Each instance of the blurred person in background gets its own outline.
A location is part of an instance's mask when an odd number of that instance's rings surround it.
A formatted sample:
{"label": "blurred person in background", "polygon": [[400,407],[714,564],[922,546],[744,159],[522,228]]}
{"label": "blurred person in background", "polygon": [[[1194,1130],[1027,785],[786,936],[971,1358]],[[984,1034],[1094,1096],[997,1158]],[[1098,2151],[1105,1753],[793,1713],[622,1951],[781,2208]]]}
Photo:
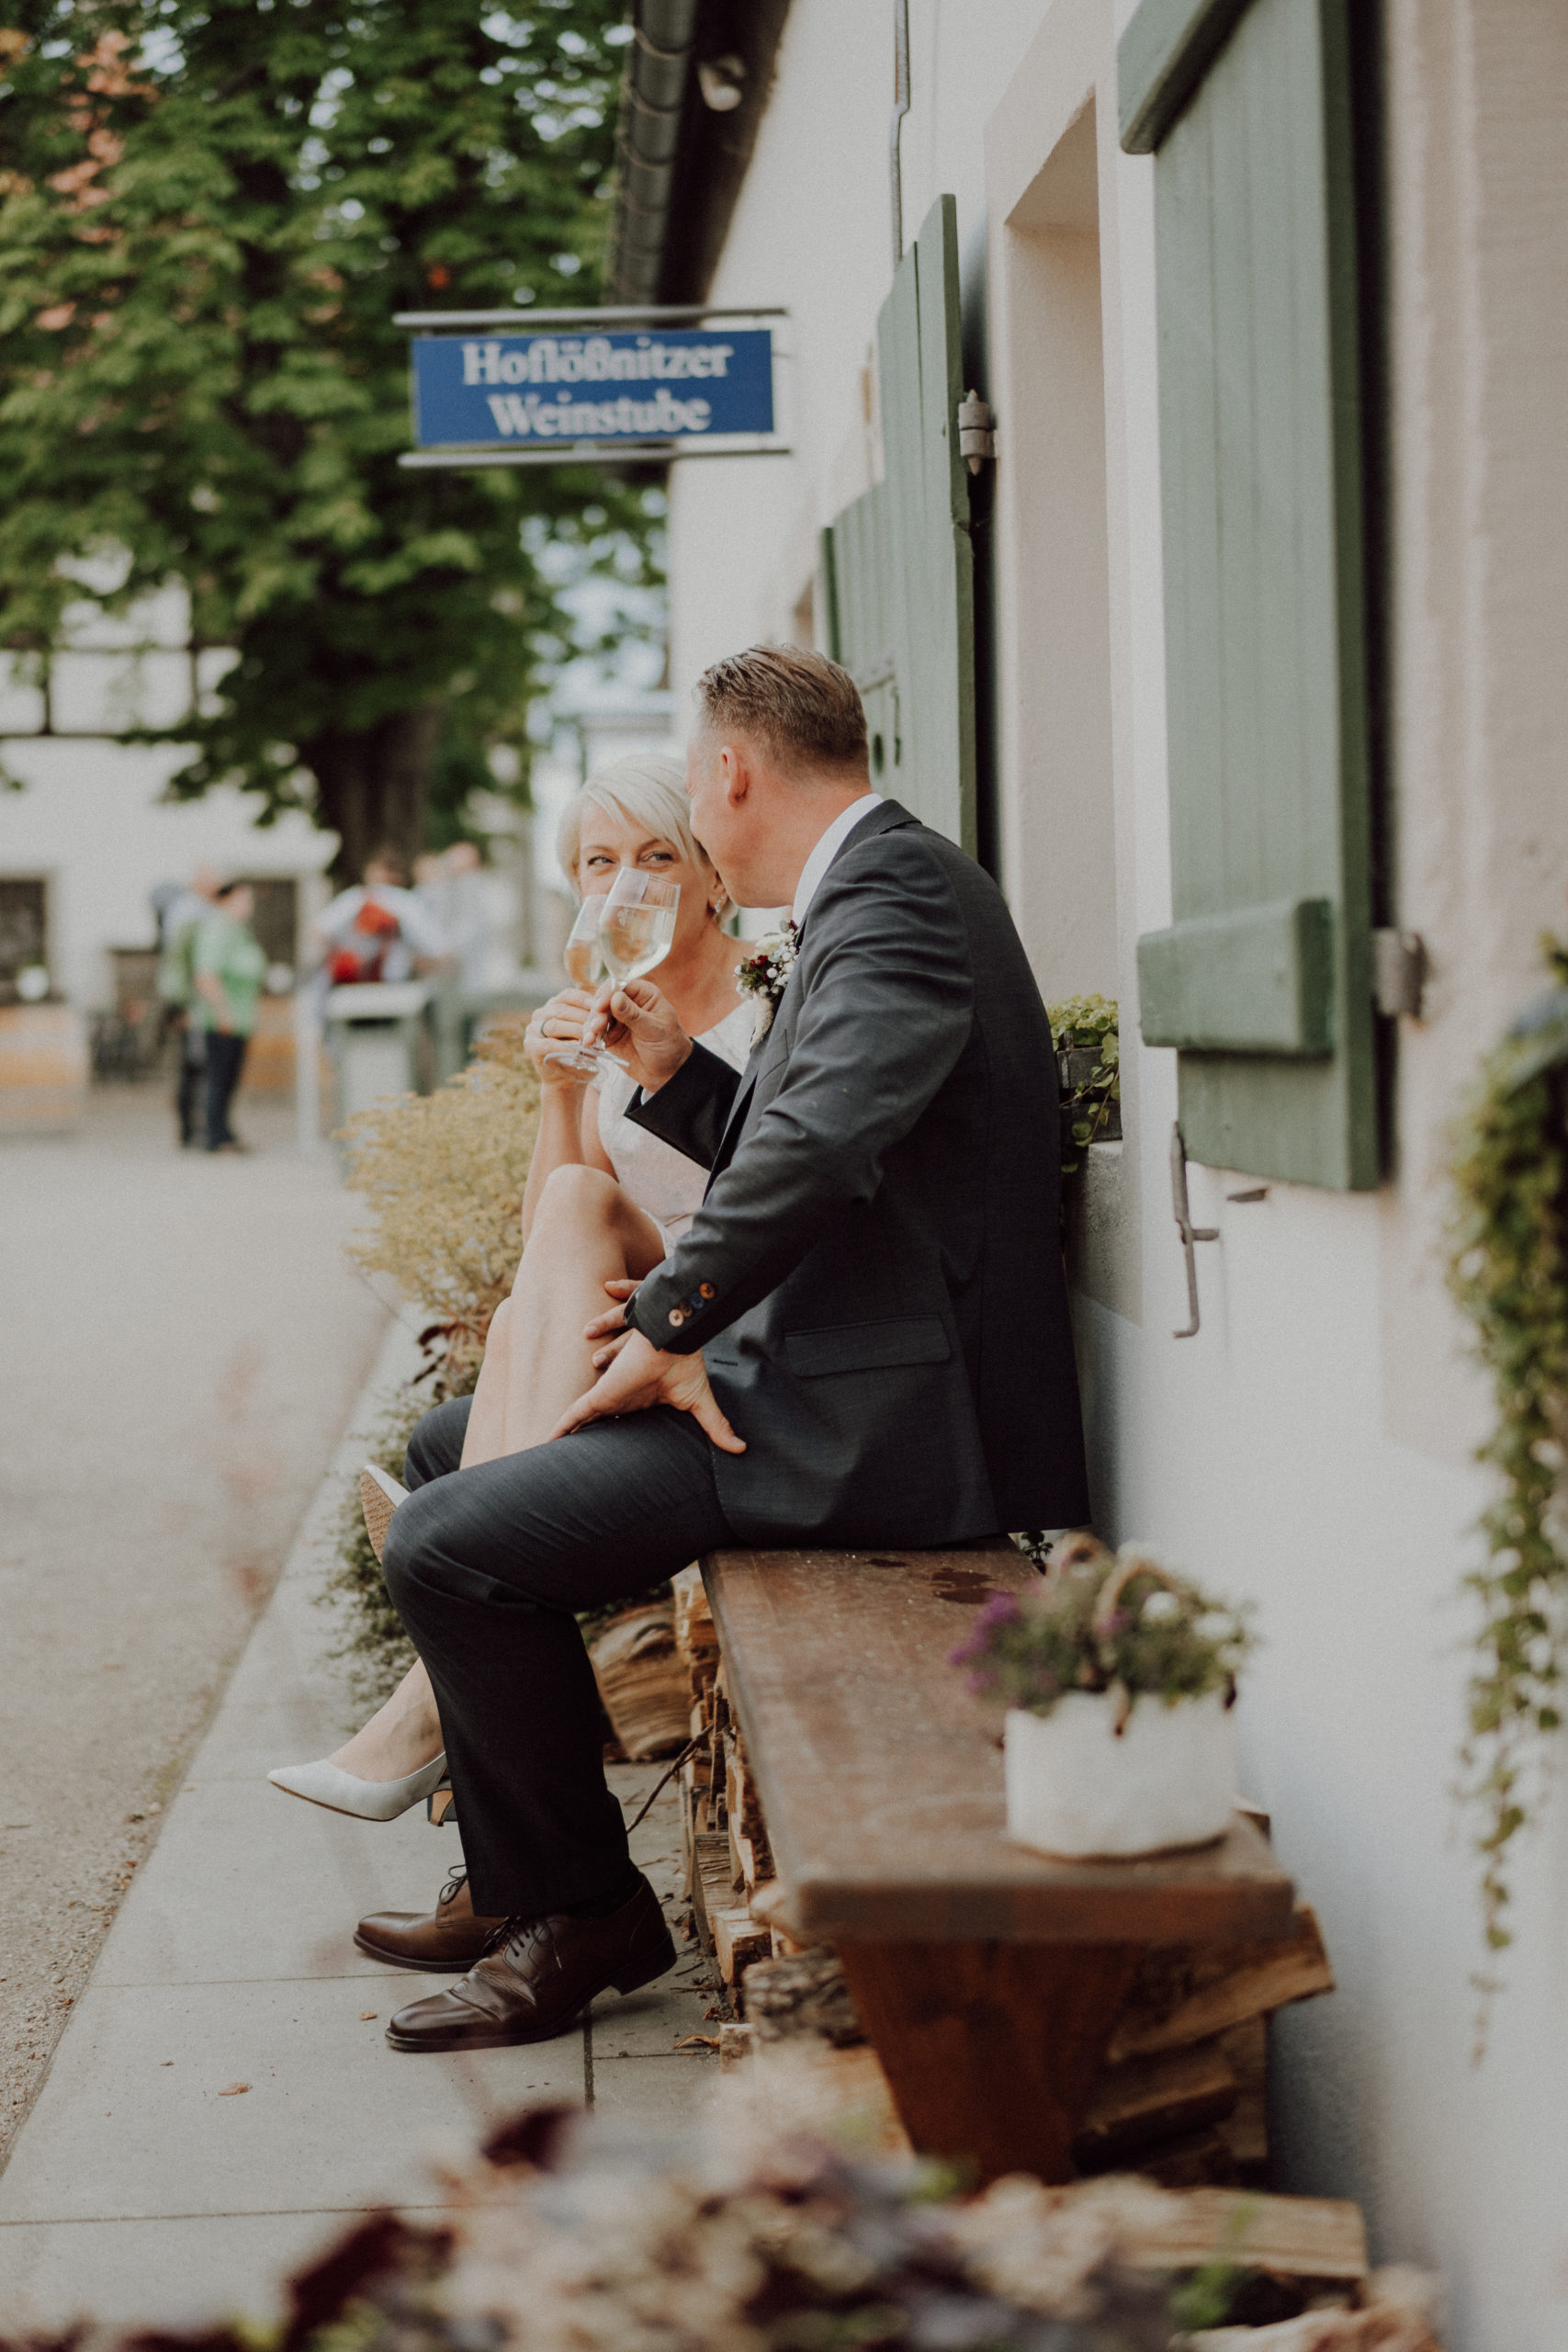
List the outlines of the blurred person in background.
{"label": "blurred person in background", "polygon": [[214,866],[198,865],[188,885],[171,882],[157,886],[151,894],[160,956],[157,984],[168,1028],[177,1035],[180,1048],[175,1104],[181,1147],[195,1148],[202,1142],[202,1111],[206,1074],[206,1032],[196,1013],[197,992],[194,967],[195,939],[200,924],[214,912],[221,879]]}
{"label": "blurred person in background", "polygon": [[367,863],[363,883],[343,891],[330,902],[314,926],[325,951],[324,977],[328,986],[400,982],[439,971],[446,961],[447,944],[444,932],[418,893],[409,888],[409,869],[396,851],[382,847]]}
{"label": "blurred person in background", "polygon": [[231,1114],[266,973],[266,956],[250,926],[254,909],[254,893],[245,882],[230,882],[218,888],[214,904],[196,930],[192,960],[198,1016],[206,1037],[206,1150],[236,1153],[245,1148],[232,1133]]}
{"label": "blurred person in background", "polygon": [[470,840],[459,840],[442,853],[429,853],[415,863],[415,894],[443,935],[448,950],[448,963],[442,976],[446,1018],[460,1058],[467,1061],[492,981],[492,961],[507,914],[497,903],[500,876],[484,867],[479,848]]}
{"label": "blurred person in background", "polygon": [[420,860],[421,878],[415,894],[430,911],[456,963],[456,983],[466,995],[479,994],[489,985],[491,960],[496,932],[492,897],[492,876],[485,871],[479,849],[472,841],[457,842],[437,857]]}

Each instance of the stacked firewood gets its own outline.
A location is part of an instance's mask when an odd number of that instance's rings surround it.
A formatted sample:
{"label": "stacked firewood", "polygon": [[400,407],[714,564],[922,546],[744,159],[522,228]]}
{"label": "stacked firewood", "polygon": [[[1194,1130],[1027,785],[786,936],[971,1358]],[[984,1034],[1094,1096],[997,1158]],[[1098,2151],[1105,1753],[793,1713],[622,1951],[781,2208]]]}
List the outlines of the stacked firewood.
{"label": "stacked firewood", "polygon": [[1173,2188],[1207,2183],[1259,2183],[1267,2171],[1268,2017],[1279,2008],[1334,1989],[1332,1971],[1314,1913],[1301,1905],[1289,1938],[1253,1944],[1150,1947],[1145,1952],[1112,2033],[1105,2066],[1074,2152],[1080,2173],[1135,2167]]}
{"label": "stacked firewood", "polygon": [[[1370,2272],[1364,2223],[1359,2206],[1348,2200],[1288,2198],[1182,2179],[1165,2205],[1134,2205],[1137,2245],[1122,2254],[1137,2267],[1185,2271],[1213,2262],[1217,2246],[1236,2267],[1226,2327],[1188,2339],[1197,2352],[1438,2352],[1424,2318],[1427,2280],[1416,2304],[1408,2278]],[[907,2154],[908,2149],[882,2070],[864,2039],[842,1971],[831,1952],[817,1949],[752,1965],[741,1984],[747,2020],[720,2028],[721,2066],[742,2062],[755,2113],[773,2132],[846,2130],[861,2151]],[[1250,1964],[1251,1990],[1242,1993],[1243,1969],[1186,1969],[1170,1957],[1141,1979],[1119,2029],[1122,2041],[1156,2058],[1167,2053],[1148,2047],[1190,2023],[1201,1998],[1214,2016],[1257,1996],[1258,1964]],[[1107,2090],[1079,2153],[1079,2171],[1103,2171],[1100,2159],[1120,2145],[1122,2169],[1153,2176],[1169,2188],[1176,2169],[1134,2146],[1130,2118],[1136,2105],[1122,2075],[1141,2061],[1123,2058],[1107,2072]],[[1280,1949],[1273,1988],[1311,1973],[1314,1931],[1299,1921],[1297,1936]],[[1021,2180],[1013,2192],[1054,2208],[1075,2191],[1039,2189]],[[1021,2207],[1013,2217],[1012,2253],[1025,2222]],[[1157,2106],[1151,2094],[1139,2111],[1146,2118]],[[1185,2095],[1173,2072],[1176,2107]],[[1095,2184],[1114,2196],[1117,2183]]]}
{"label": "stacked firewood", "polygon": [[747,1964],[772,1952],[772,1932],[750,1915],[750,1895],[773,1875],[761,1814],[739,1729],[732,1713],[719,1645],[699,1570],[692,1566],[673,1578],[675,1600],[674,1639],[688,1673],[690,1739],[701,1743],[682,1769],[682,1880],[703,1948],[716,1960],[725,1982],[733,1985]]}
{"label": "stacked firewood", "polygon": [[672,1755],[685,1744],[687,1669],[677,1645],[674,1611],[669,1602],[657,1602],[621,1612],[590,1644],[589,1653],[604,1707],[625,1757],[636,1762]]}

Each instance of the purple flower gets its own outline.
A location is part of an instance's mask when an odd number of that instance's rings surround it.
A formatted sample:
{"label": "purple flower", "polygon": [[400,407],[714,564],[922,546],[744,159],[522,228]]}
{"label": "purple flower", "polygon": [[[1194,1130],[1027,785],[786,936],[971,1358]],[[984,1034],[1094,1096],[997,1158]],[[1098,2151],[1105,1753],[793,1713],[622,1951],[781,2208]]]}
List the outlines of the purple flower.
{"label": "purple flower", "polygon": [[1014,1593],[994,1592],[983,1606],[976,1621],[976,1638],[1020,1622],[1023,1614],[1019,1597]]}

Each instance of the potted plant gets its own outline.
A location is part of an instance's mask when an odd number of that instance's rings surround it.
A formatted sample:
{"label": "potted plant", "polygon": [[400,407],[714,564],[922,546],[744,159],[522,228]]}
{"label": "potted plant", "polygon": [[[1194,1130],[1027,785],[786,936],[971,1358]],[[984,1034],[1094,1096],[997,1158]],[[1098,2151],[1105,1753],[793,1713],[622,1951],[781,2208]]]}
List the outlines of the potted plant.
{"label": "potted plant", "polygon": [[1037,1590],[994,1595],[953,1661],[967,1669],[972,1689],[1007,1703],[1004,1735],[1008,1835],[1019,1842],[1060,1857],[1129,1857],[1211,1842],[1225,1833],[1235,1806],[1233,1715],[1236,1671],[1251,1641],[1243,1613],[1213,1600],[1130,1545],[1114,1555],[1089,1537],[1075,1537],[1057,1547]]}

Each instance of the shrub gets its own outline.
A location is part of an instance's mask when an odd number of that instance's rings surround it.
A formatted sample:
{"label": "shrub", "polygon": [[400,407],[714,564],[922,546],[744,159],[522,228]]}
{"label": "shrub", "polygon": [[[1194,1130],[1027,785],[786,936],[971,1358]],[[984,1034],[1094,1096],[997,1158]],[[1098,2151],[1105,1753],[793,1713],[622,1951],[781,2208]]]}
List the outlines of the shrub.
{"label": "shrub", "polygon": [[[342,1611],[345,1629],[333,1655],[347,1666],[351,1694],[360,1713],[372,1712],[390,1694],[414,1660],[415,1653],[389,1597],[363,1520],[356,1472],[343,1498],[336,1527],[334,1554],[319,1600]],[[385,1411],[366,1448],[365,1457],[401,1479],[407,1438],[430,1404],[420,1387],[412,1385],[391,1393],[385,1401]]]}
{"label": "shrub", "polygon": [[477,1061],[428,1097],[407,1095],[356,1114],[342,1131],[346,1146],[346,1182],[366,1196],[376,1214],[375,1226],[350,1239],[349,1251],[363,1271],[385,1274],[434,1319],[424,1336],[428,1350],[439,1351],[432,1398],[468,1393],[474,1385],[491,1317],[510,1290],[521,1251],[520,1211],[538,1124],[540,1081],[522,1050],[523,1018],[513,1016],[493,1023],[476,1046]]}
{"label": "shrub", "polygon": [[[408,1434],[431,1405],[473,1391],[491,1319],[512,1285],[521,1250],[520,1208],[538,1125],[539,1080],[521,1049],[525,1019],[509,1015],[491,1024],[476,1045],[476,1061],[429,1097],[407,1095],[356,1114],[345,1125],[346,1182],[368,1199],[376,1222],[349,1239],[349,1252],[363,1272],[389,1276],[404,1298],[431,1318],[421,1334],[426,1366],[409,1387],[389,1399],[366,1455],[400,1478]],[[415,1655],[389,1597],[361,1516],[356,1474],[339,1519],[337,1547],[321,1598],[343,1611],[347,1627],[335,1655],[347,1663],[355,1702],[377,1706],[400,1680]]]}

